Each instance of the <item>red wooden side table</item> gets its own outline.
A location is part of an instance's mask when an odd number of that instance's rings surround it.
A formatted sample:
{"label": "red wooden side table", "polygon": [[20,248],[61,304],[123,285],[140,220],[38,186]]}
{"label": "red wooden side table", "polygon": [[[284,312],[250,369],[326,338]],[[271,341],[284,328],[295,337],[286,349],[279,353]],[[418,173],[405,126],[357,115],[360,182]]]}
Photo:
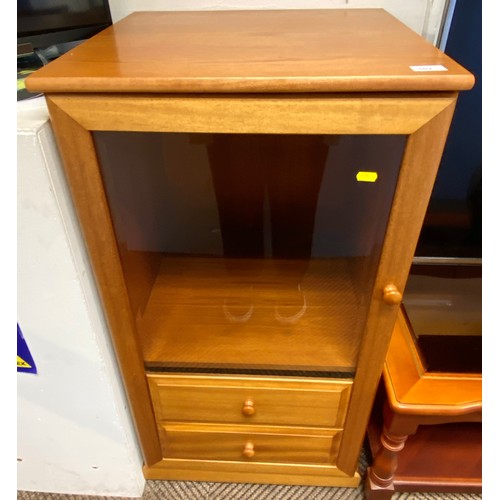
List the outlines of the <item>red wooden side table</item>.
{"label": "red wooden side table", "polygon": [[[401,307],[394,330],[386,360],[379,393],[368,429],[368,438],[373,458],[373,462],[367,473],[365,484],[365,497],[370,500],[389,499],[395,491],[419,491],[482,492],[482,428],[482,373],[460,373],[448,371],[431,371],[423,356],[405,308]],[[468,313],[459,307],[460,317],[456,324],[471,327],[470,315],[465,321],[464,315]],[[459,331],[458,340],[475,339],[468,331]],[[468,347],[469,358],[474,355],[473,349]],[[481,339],[476,338],[476,351]],[[447,301],[448,307],[457,301]],[[439,302],[439,297],[434,297],[434,303]]]}

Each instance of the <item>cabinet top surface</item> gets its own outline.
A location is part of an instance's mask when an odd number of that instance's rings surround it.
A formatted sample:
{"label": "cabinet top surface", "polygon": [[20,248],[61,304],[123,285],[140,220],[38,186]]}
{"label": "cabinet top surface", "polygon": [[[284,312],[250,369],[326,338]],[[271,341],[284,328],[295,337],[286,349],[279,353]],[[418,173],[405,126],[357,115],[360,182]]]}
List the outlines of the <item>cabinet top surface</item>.
{"label": "cabinet top surface", "polygon": [[45,92],[151,92],[156,93],[185,92],[352,92],[391,91],[456,91],[472,88],[474,76],[427,41],[382,9],[333,9],[328,10],[205,11],[199,12],[137,12],[118,22],[41,69],[27,79],[27,89]]}

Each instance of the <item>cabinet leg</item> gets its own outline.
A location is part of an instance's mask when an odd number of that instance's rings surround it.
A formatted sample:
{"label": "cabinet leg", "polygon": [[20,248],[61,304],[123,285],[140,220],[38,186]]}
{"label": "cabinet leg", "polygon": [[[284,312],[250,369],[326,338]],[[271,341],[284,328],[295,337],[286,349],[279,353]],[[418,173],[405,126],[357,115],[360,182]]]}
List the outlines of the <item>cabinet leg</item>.
{"label": "cabinet leg", "polygon": [[393,478],[398,465],[398,454],[404,447],[408,435],[397,435],[389,432],[385,427],[381,437],[381,446],[374,459],[372,467],[368,468],[365,484],[365,498],[368,500],[381,500],[390,499],[394,492]]}

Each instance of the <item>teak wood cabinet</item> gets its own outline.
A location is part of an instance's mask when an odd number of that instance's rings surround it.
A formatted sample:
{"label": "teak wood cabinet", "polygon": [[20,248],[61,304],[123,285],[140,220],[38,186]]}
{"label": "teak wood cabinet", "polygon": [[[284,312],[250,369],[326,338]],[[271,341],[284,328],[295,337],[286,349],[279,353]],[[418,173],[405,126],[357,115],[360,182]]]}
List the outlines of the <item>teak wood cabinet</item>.
{"label": "teak wood cabinet", "polygon": [[105,311],[144,456],[146,478],[358,486],[358,459],[394,323],[459,91],[471,88],[474,76],[383,10],[352,10],[173,12],[134,13],[28,77],[27,89],[44,92]]}

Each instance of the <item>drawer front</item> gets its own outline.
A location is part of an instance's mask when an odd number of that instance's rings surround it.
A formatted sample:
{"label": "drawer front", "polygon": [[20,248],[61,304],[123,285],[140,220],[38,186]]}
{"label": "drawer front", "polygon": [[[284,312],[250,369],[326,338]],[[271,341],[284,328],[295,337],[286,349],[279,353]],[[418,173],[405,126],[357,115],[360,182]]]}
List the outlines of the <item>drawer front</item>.
{"label": "drawer front", "polygon": [[[288,434],[269,432],[260,432],[246,426],[241,426],[237,429],[223,428],[223,426],[192,426],[188,430],[187,426],[171,426],[165,425],[161,430],[161,438],[164,458],[172,458],[181,459],[281,463],[332,464],[332,455],[336,457],[340,432],[310,435],[306,434]],[[242,431],[242,428],[247,427],[248,431]]]}
{"label": "drawer front", "polygon": [[351,382],[308,382],[272,381],[254,378],[236,379],[231,377],[218,379],[212,378],[167,376],[148,376],[153,403],[158,421],[230,423],[318,427],[327,427],[342,428],[351,389]]}

